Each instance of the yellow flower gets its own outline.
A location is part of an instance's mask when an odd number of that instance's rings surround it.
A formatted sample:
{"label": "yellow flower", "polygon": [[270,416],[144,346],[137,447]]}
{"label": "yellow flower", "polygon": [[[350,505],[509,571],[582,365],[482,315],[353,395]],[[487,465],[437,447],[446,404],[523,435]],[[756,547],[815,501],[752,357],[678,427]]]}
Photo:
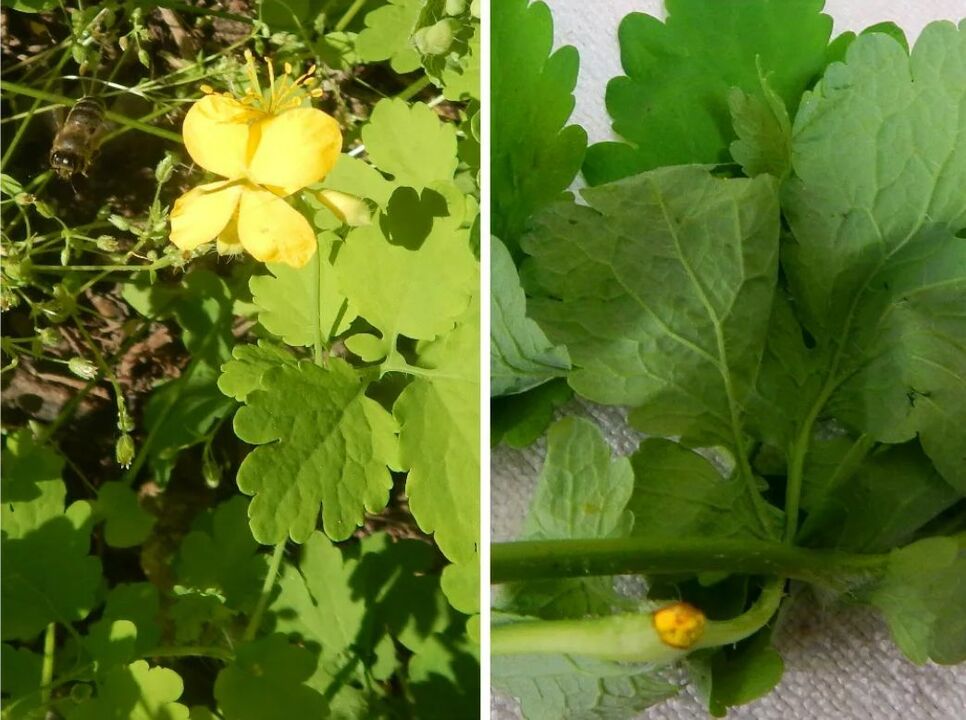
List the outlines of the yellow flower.
{"label": "yellow flower", "polygon": [[182,125],[185,147],[196,164],[226,179],[194,188],[177,200],[171,214],[171,242],[186,252],[215,239],[219,254],[234,254],[243,250],[263,262],[281,262],[300,268],[310,260],[317,248],[315,233],[306,218],[282,199],[320,180],[331,171],[341,152],[342,136],[337,120],[320,110],[301,106],[304,94],[299,90],[315,69],[294,80],[290,76],[290,65],[277,82],[269,61],[270,85],[266,94],[261,91],[251,54],[246,52],[250,88],[243,97],[210,93],[192,105]]}

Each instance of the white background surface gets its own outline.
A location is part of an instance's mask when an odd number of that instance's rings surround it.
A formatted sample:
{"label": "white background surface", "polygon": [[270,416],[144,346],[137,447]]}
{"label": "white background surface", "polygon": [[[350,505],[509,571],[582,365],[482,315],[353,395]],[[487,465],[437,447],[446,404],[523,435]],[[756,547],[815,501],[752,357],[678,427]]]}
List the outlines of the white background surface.
{"label": "white background surface", "polygon": [[[966,720],[966,667],[915,666],[907,662],[894,646],[881,619],[865,609],[820,608],[810,597],[803,596],[791,609],[775,635],[786,664],[782,684],[766,698],[728,713],[737,720]],[[627,12],[642,11],[664,18],[662,0],[546,0],[554,15],[556,46],[572,44],[580,51],[580,73],[576,90],[576,107],[571,122],[584,126],[592,143],[613,138],[603,98],[607,81],[621,72],[616,27]],[[525,451],[495,450],[491,463],[492,537],[496,542],[517,537],[542,463],[545,446],[542,441]],[[911,44],[928,21],[966,17],[966,0],[827,0],[825,11],[834,18],[833,36],[846,30],[859,30],[881,21],[892,20],[905,30]],[[589,415],[597,421],[618,453],[629,454],[635,449],[640,437],[626,426],[622,410],[574,402],[564,412]],[[685,691],[681,696],[647,711],[642,717],[651,720],[695,720],[709,717],[699,703]],[[494,695],[492,718],[498,720],[520,717],[514,701]]]}

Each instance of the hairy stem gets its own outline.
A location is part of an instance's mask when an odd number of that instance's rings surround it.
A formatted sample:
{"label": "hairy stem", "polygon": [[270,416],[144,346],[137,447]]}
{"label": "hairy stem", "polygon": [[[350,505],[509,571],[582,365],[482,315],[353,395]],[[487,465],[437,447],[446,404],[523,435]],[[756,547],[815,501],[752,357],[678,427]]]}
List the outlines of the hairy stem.
{"label": "hairy stem", "polygon": [[261,620],[269,602],[287,542],[283,541],[274,547],[268,571],[266,575],[258,601],[244,633],[243,638],[246,642],[253,640],[261,624]]}
{"label": "hairy stem", "polygon": [[533,541],[494,544],[491,548],[491,582],[496,583],[555,578],[639,574],[669,574],[715,572],[719,571],[787,577],[823,585],[835,585],[844,573],[873,573],[884,567],[888,555],[863,555],[796,547],[768,541],[715,539],[655,540],[639,538]]}

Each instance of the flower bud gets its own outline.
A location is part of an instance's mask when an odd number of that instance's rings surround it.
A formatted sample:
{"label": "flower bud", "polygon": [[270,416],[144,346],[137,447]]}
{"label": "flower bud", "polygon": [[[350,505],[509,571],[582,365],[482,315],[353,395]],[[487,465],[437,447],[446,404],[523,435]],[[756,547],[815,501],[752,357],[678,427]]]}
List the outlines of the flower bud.
{"label": "flower bud", "polygon": [[155,171],[155,177],[158,182],[163,184],[169,180],[172,174],[174,165],[174,158],[172,154],[166,152],[164,158],[157,164]]}
{"label": "flower bud", "polygon": [[117,463],[124,469],[129,468],[135,456],[135,445],[133,439],[129,434],[126,433],[121,435],[116,444],[115,453]]}
{"label": "flower bud", "polygon": [[107,218],[109,223],[120,230],[125,231],[129,231],[131,227],[129,221],[125,218],[116,214],[112,214]]}
{"label": "flower bud", "polygon": [[420,29],[413,35],[413,40],[419,52],[424,55],[443,55],[450,50],[459,26],[457,21],[450,19],[444,19],[431,26]]}

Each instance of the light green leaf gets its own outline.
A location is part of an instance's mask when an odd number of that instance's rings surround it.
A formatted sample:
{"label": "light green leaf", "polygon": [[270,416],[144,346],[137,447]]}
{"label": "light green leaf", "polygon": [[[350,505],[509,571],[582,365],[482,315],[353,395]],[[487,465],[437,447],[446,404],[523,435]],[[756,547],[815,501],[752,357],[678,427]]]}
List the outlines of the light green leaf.
{"label": "light green leaf", "polygon": [[69,720],[188,720],[188,707],[176,702],[183,692],[183,682],[175,671],[159,667],[151,668],[145,660],[139,660],[129,665],[111,669],[98,683],[98,695],[79,706],[67,716]]}
{"label": "light green leaf", "polygon": [[423,720],[446,720],[477,717],[479,713],[480,679],[479,662],[466,642],[457,642],[437,635],[430,638],[410,660],[408,667],[409,688],[414,700],[414,714]]}
{"label": "light green leaf", "polygon": [[491,399],[491,443],[494,447],[502,442],[513,448],[527,447],[537,440],[549,427],[556,409],[566,404],[573,396],[573,391],[564,380],[555,380],[520,394]]}
{"label": "light green leaf", "polygon": [[6,437],[2,455],[3,472],[0,478],[3,499],[0,505],[0,524],[6,540],[22,538],[45,523],[62,515],[66,497],[66,488],[61,478],[64,462],[63,456],[49,446],[38,444],[33,434],[27,429],[22,429]]}
{"label": "light green leaf", "polygon": [[490,318],[490,395],[495,396],[523,392],[556,377],[565,376],[571,367],[566,348],[552,345],[538,325],[526,316],[526,298],[510,253],[499,239],[494,237],[491,241]]}
{"label": "light green leaf", "polygon": [[365,362],[376,362],[386,357],[389,351],[385,340],[374,335],[363,333],[349,336],[345,341],[346,348],[359,357]]}
{"label": "light green leaf", "polygon": [[[584,418],[568,417],[552,426],[548,435],[547,455],[526,520],[524,539],[562,539],[624,537],[630,533],[635,518],[625,508],[634,487],[633,472],[628,458],[614,458],[598,427]],[[500,608],[514,612],[548,619],[608,613],[623,602],[614,592],[611,578],[586,578],[516,583],[507,587],[499,601]]]}
{"label": "light green leaf", "polygon": [[596,402],[637,406],[630,421],[643,431],[657,435],[683,435],[688,443],[739,447],[743,433],[742,408],[754,384],[765,338],[777,274],[779,216],[774,180],[765,175],[753,180],[714,178],[703,168],[691,166],[660,169],[583,192],[591,207],[561,203],[542,214],[533,233],[524,240],[524,249],[535,257],[524,266],[524,280],[535,296],[529,310],[553,342],[566,344],[575,367],[568,381],[578,393]]}
{"label": "light green leaf", "polygon": [[802,504],[808,515],[799,532],[798,542],[805,545],[832,548],[858,552],[882,552],[909,542],[917,530],[959,500],[962,496],[941,478],[916,442],[883,448],[856,465],[849,464],[849,455],[855,445],[843,441],[836,444],[840,451],[834,456],[836,472],[830,476],[821,491],[810,493]]}
{"label": "light green leaf", "polygon": [[[0,667],[2,667],[2,690],[5,700],[4,709],[10,716],[10,720],[19,720],[33,717],[32,713],[37,710],[41,703],[40,693],[34,693],[42,685],[42,656],[24,648],[15,648],[11,645],[3,644],[0,648]],[[16,701],[16,709],[9,708]]]}
{"label": "light green leaf", "polygon": [[770,87],[762,77],[760,95],[750,94],[739,88],[733,88],[728,96],[728,104],[735,133],[738,139],[730,144],[730,154],[742,167],[747,176],[752,177],[766,173],[782,179],[789,173],[791,164],[791,123],[784,102]]}
{"label": "light green leaf", "polygon": [[226,395],[244,403],[249,394],[260,387],[262,376],[270,369],[284,365],[296,366],[297,359],[289,352],[276,345],[260,340],[257,346],[249,345],[237,345],[232,352],[232,359],[224,364],[221,369],[222,373],[218,380],[218,388]]}
{"label": "light green leaf", "polygon": [[358,564],[356,560],[344,558],[342,552],[322,533],[314,532],[303,545],[298,569],[287,567],[279,582],[281,592],[270,608],[276,616],[275,632],[298,634],[304,641],[320,642],[325,654],[330,657],[348,651],[353,644],[359,642],[366,611],[365,603],[354,588],[357,581],[354,577]]}
{"label": "light green leaf", "polygon": [[568,45],[552,53],[553,29],[550,12],[544,3],[525,0],[506,0],[494,5],[491,14],[492,66],[492,205],[493,233],[507,243],[512,253],[517,253],[519,238],[528,219],[539,209],[561,197],[580,169],[587,142],[586,132],[578,126],[565,126],[574,106],[573,90],[576,82],[579,60],[575,49]]}
{"label": "light green leaf", "polygon": [[716,717],[725,717],[729,708],[749,703],[771,692],[779,684],[785,667],[782,657],[770,644],[770,633],[766,631],[757,634],[753,638],[733,649],[718,651],[711,660],[711,689],[709,701],[709,712]]}
{"label": "light green leaf", "polygon": [[674,695],[677,687],[660,678],[650,667],[567,656],[543,655],[497,656],[492,659],[491,681],[494,687],[517,698],[526,720],[598,720],[602,718],[627,718]]}
{"label": "light green leaf", "polygon": [[377,103],[370,117],[370,122],[362,129],[362,137],[370,159],[376,167],[392,176],[397,184],[409,186],[421,191],[435,182],[452,180],[457,166],[457,143],[455,126],[440,120],[432,109],[420,102],[410,105],[400,99],[385,99]]}
{"label": "light green leaf", "polygon": [[215,683],[214,694],[223,715],[234,720],[290,720],[294,718],[321,718],[327,716],[327,705],[321,694],[305,684],[314,671],[315,663],[310,652],[303,648],[292,645],[281,635],[270,635],[240,647],[236,654],[236,659],[219,673]]}
{"label": "light green leaf", "polygon": [[770,524],[767,532],[762,530],[746,487],[737,475],[726,479],[706,458],[672,441],[652,437],[643,441],[631,459],[635,479],[634,490],[627,507],[634,515],[633,536],[672,540],[689,537],[751,538],[776,539],[781,535],[782,514],[774,509],[769,515]]}
{"label": "light green leaf", "polygon": [[363,160],[346,155],[342,155],[332,170],[324,179],[321,186],[325,189],[330,189],[373,200],[380,207],[386,206],[394,188],[393,183],[385,179],[382,174],[371,165]]}
{"label": "light green leaf", "polygon": [[234,419],[235,432],[242,441],[261,446],[245,457],[237,476],[239,490],[254,497],[249,508],[250,525],[256,541],[273,545],[288,537],[303,543],[315,528],[321,502],[325,532],[334,539],[345,539],[362,523],[364,511],[376,512],[385,506],[392,483],[388,467],[397,465],[396,426],[392,418],[379,404],[365,396],[366,384],[346,362],[331,357],[326,368],[307,363],[270,369],[262,376],[261,389],[248,394],[247,405],[239,410]]}
{"label": "light green leaf", "polygon": [[[477,264],[469,246],[467,230],[457,228],[445,219],[426,217],[432,228],[416,249],[392,243],[378,224],[354,229],[348,237],[335,266],[339,287],[362,316],[379,330],[392,346],[397,335],[418,339],[430,339],[452,328],[454,321],[466,308],[473,290]],[[390,210],[389,221],[398,216]]]}
{"label": "light green leaf", "polygon": [[898,41],[879,33],[860,36],[849,47],[845,63],[833,64],[815,90],[806,96],[794,124],[794,177],[789,181],[784,206],[795,240],[784,247],[782,261],[802,319],[824,357],[825,396],[831,394],[828,408],[849,425],[883,442],[896,443],[919,437],[923,447],[945,478],[962,492],[966,487],[962,432],[966,419],[966,348],[960,339],[966,336],[966,244],[961,235],[966,215],[966,117],[962,111],[966,89],[966,30],[944,21],[927,26],[909,57]]}
{"label": "light green leaf", "polygon": [[726,162],[730,143],[734,138],[728,110],[728,95],[732,86],[756,95],[760,94],[759,73],[767,76],[774,91],[793,115],[803,91],[821,72],[827,61],[827,45],[832,28],[832,18],[821,13],[824,0],[749,0],[741,3],[712,0],[671,0],[667,3],[668,19],[664,22],[643,13],[631,13],[622,20],[618,31],[624,75],[608,82],[606,101],[615,132],[628,142],[602,142],[589,147],[583,173],[590,184],[595,185],[666,165]]}
{"label": "light green leaf", "polygon": [[341,243],[340,238],[332,232],[322,232],[318,237],[319,248],[315,257],[301,269],[280,263],[270,263],[266,266],[272,274],[253,277],[249,283],[255,305],[259,308],[258,321],[270,332],[291,346],[309,346],[318,341],[327,342],[330,337],[344,333],[356,315],[351,305],[343,310],[344,296],[338,290],[331,258]]}
{"label": "light green leaf", "polygon": [[3,561],[0,565],[0,613],[3,639],[33,640],[52,621],[69,624],[86,617],[95,605],[101,581],[101,566],[99,558],[89,556],[92,512],[89,503],[80,500],[64,510],[66,490],[58,476],[63,461],[55,452],[35,443],[28,430],[22,430],[7,438],[2,458],[3,472],[0,481],[0,502],[2,506],[2,549]]}
{"label": "light green leaf", "polygon": [[422,4],[423,0],[391,0],[386,4],[365,15],[365,26],[356,39],[356,52],[363,61],[374,61],[391,60],[391,66],[395,72],[402,74],[411,72],[419,67],[420,58],[410,41]]}
{"label": "light green leaf", "polygon": [[258,553],[259,546],[253,538],[248,526],[247,503],[244,497],[235,496],[217,506],[214,510],[201,516],[195,521],[194,528],[182,541],[174,566],[179,585],[201,591],[215,591],[224,597],[227,606],[238,611],[250,611],[257,600],[267,568],[266,558]]}
{"label": "light green leaf", "polygon": [[955,664],[966,661],[966,559],[955,539],[935,537],[892,551],[884,578],[867,594],[867,600],[881,611],[887,620],[895,642],[908,658],[919,665],[930,660],[943,664]]}
{"label": "light green leaf", "polygon": [[94,522],[105,521],[104,538],[109,546],[119,548],[128,548],[141,544],[149,535],[157,519],[141,506],[136,492],[123,482],[107,482],[98,489],[98,496],[94,506]]}
{"label": "light green leaf", "polygon": [[557,422],[549,431],[547,455],[525,524],[525,538],[530,539],[566,539],[624,537],[630,533],[634,518],[625,509],[634,488],[634,474],[628,458],[613,459],[611,451],[597,426],[589,420],[569,416]]}
{"label": "light green leaf", "polygon": [[129,663],[136,658],[137,630],[136,624],[128,620],[117,620],[105,619],[99,621],[92,626],[84,640],[83,645],[86,651],[95,662],[97,672],[102,673],[113,666]]}
{"label": "light green leaf", "polygon": [[[428,372],[408,385],[396,401],[393,410],[400,427],[400,450],[402,467],[409,470],[406,489],[414,517],[425,532],[435,533],[435,539],[443,553],[452,561],[478,564],[480,451],[479,444],[479,323],[478,302],[474,302],[456,329],[441,339],[421,349],[417,365]],[[472,281],[463,287],[473,288]]]}

